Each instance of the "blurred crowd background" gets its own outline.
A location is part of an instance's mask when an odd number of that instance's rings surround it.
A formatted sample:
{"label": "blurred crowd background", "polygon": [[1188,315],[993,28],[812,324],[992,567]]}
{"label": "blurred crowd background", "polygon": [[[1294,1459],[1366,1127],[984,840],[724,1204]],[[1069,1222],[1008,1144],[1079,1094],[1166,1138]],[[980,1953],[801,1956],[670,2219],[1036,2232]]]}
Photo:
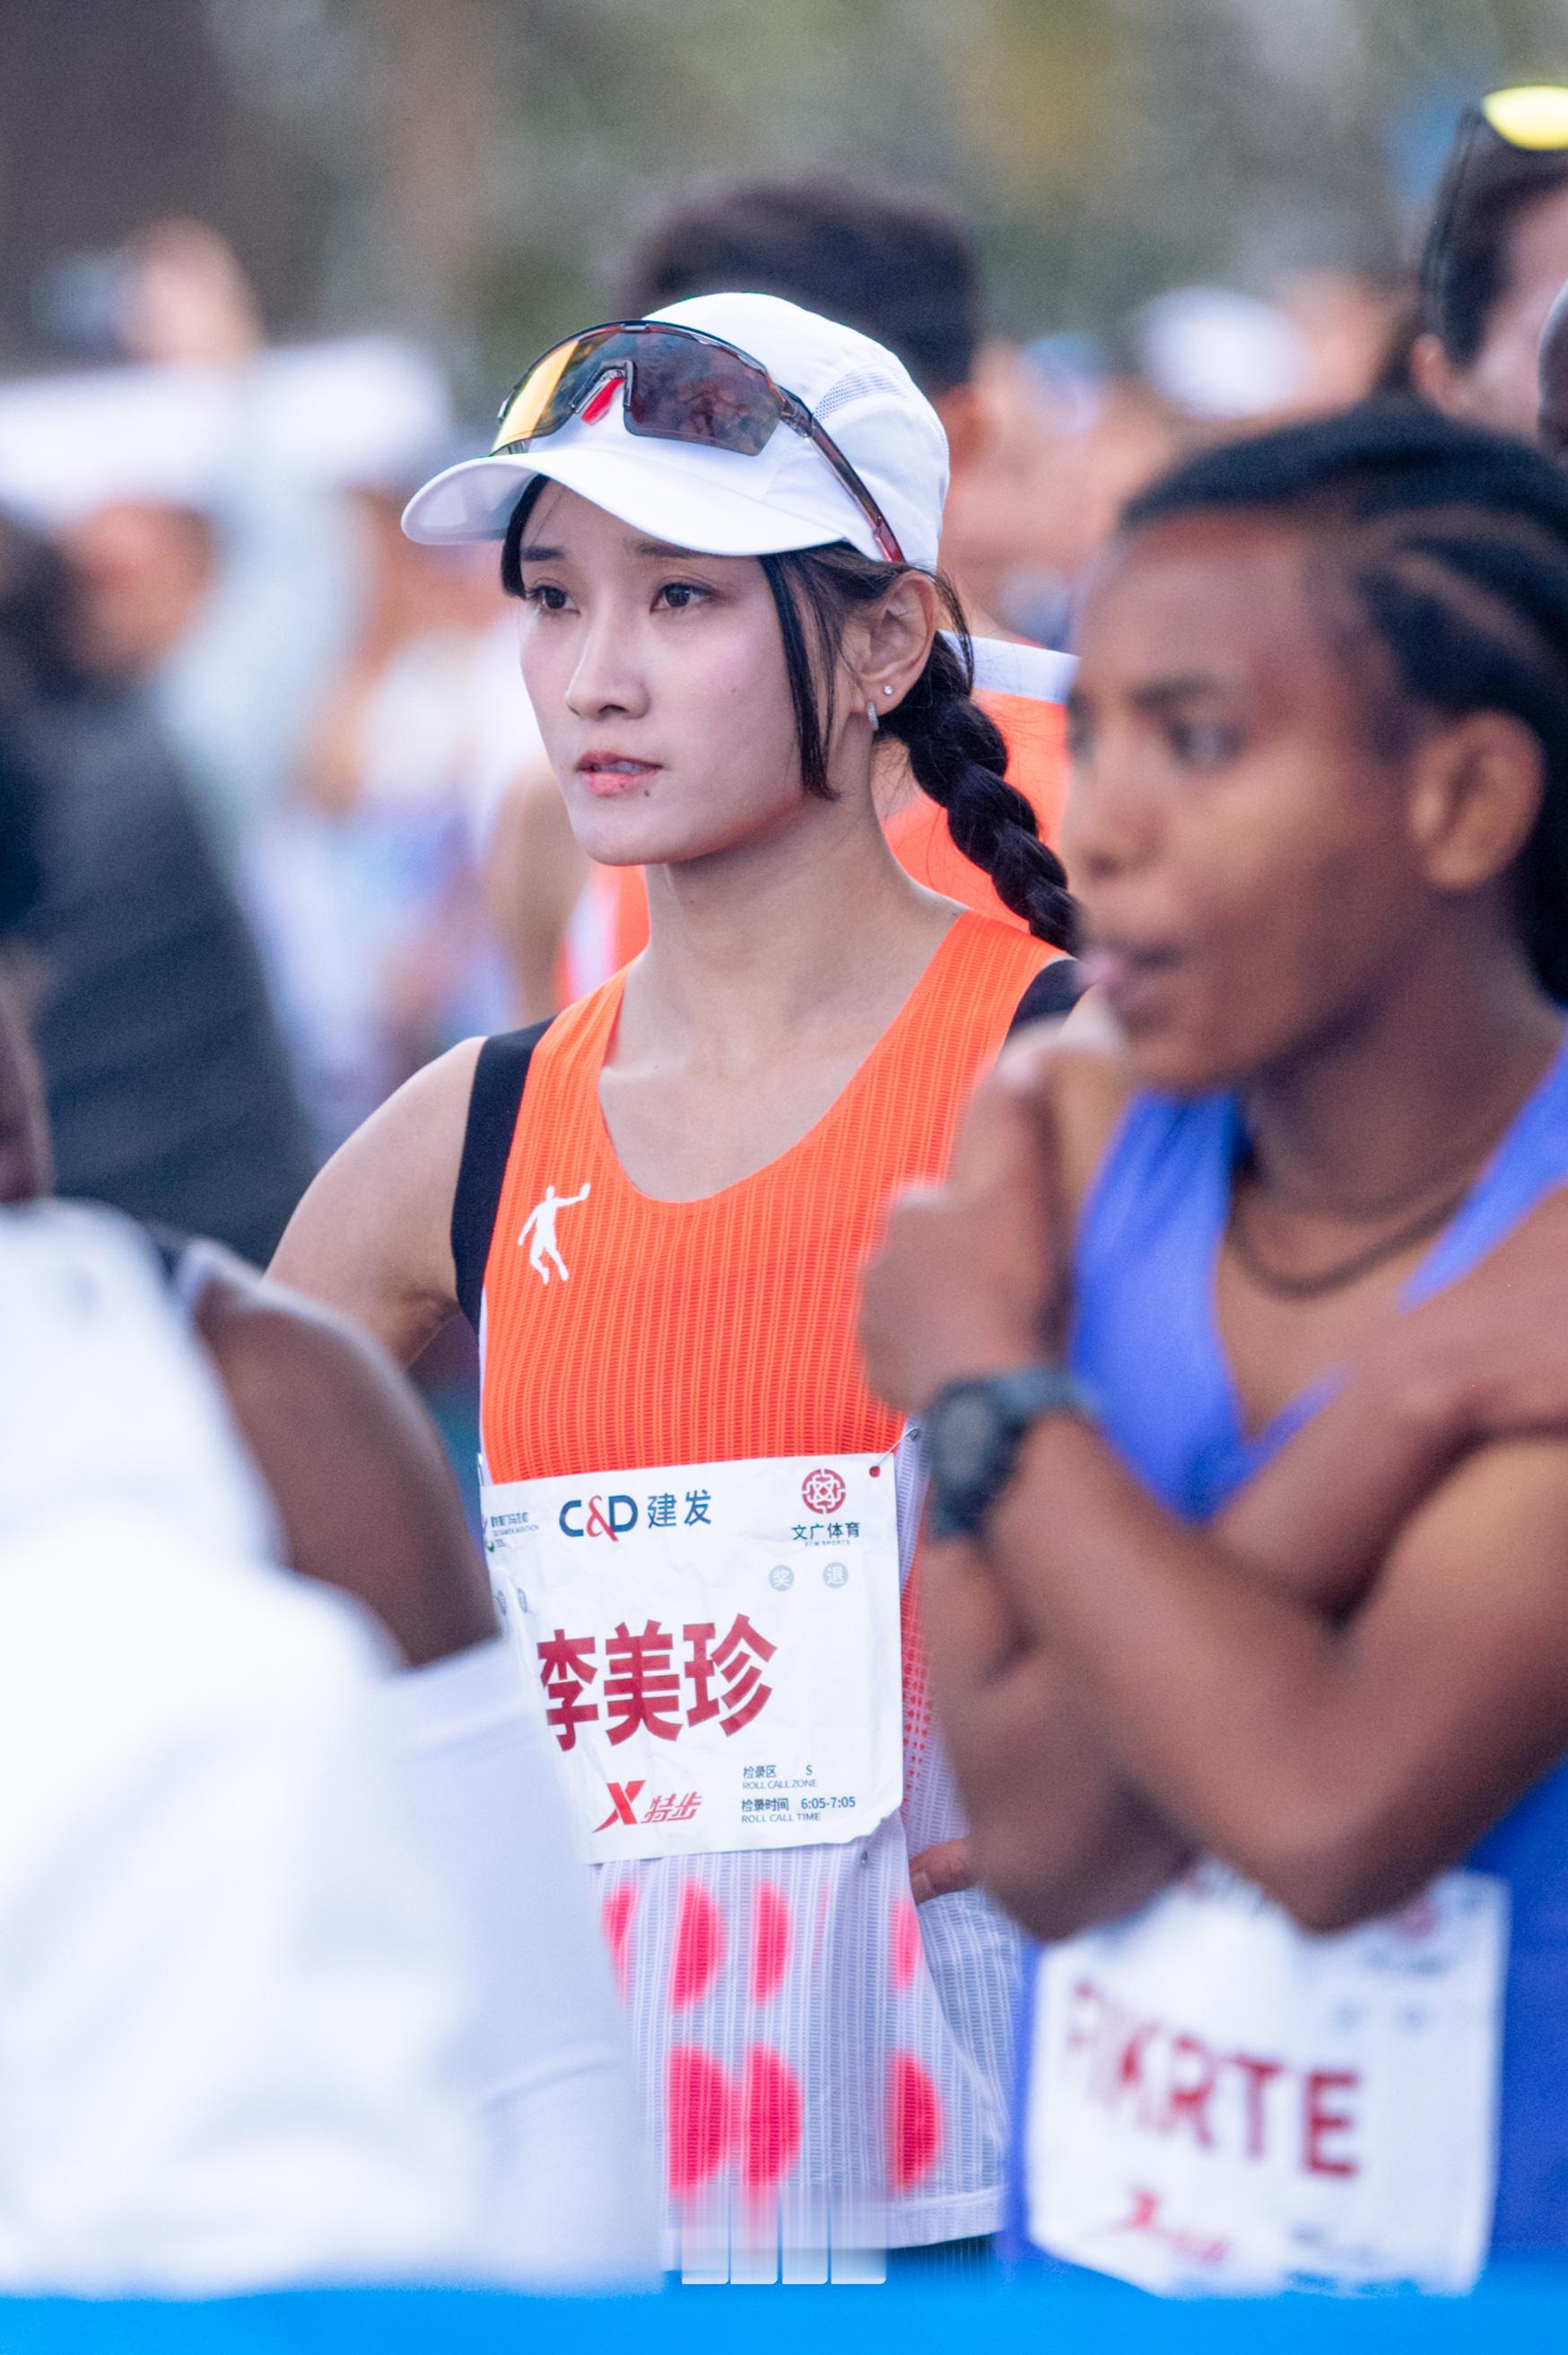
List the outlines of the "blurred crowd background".
{"label": "blurred crowd background", "polygon": [[[1420,224],[1463,101],[1495,82],[1562,74],[1568,28],[1552,0],[5,0],[0,41],[0,703],[48,748],[53,869],[34,945],[37,1020],[63,1187],[266,1255],[313,1166],[411,1071],[457,1037],[539,1015],[571,982],[570,937],[583,884],[542,811],[539,751],[492,563],[404,542],[397,520],[406,493],[438,464],[482,445],[501,393],[557,336],[631,307],[670,212],[756,178],[869,186],[934,202],[974,239],[984,327],[944,556],[987,626],[1065,645],[1078,584],[1122,497],[1192,440],[1348,400],[1399,372],[1413,321],[1412,263]],[[461,1367],[431,1375],[460,1399]]]}

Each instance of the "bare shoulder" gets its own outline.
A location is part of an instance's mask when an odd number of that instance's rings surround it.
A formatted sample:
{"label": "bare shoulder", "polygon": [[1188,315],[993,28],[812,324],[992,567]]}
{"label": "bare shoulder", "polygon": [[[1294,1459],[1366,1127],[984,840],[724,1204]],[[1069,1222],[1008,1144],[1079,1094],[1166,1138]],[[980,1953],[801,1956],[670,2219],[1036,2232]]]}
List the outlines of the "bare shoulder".
{"label": "bare shoulder", "polygon": [[453,1476],[439,1437],[412,1390],[377,1344],[336,1315],[256,1274],[217,1245],[194,1244],[193,1314],[199,1337],[216,1368],[235,1420],[272,1497],[293,1568],[356,1596],[378,1614],[411,1663],[437,1658],[494,1634],[493,1616]]}
{"label": "bare shoulder", "polygon": [[295,1291],[337,1310],[374,1336],[401,1363],[407,1364],[458,1308],[450,1227],[475,1074],[483,1040],[475,1038],[459,1045],[411,1078],[338,1149],[307,1190],[281,1242],[269,1273]]}
{"label": "bare shoulder", "polygon": [[1116,1027],[1091,993],[1065,1019],[1030,1025],[1019,1032],[1004,1051],[997,1066],[997,1079],[1034,1100],[1048,1119],[1056,1141],[1061,1186],[1074,1218],[1078,1215],[1136,1085]]}

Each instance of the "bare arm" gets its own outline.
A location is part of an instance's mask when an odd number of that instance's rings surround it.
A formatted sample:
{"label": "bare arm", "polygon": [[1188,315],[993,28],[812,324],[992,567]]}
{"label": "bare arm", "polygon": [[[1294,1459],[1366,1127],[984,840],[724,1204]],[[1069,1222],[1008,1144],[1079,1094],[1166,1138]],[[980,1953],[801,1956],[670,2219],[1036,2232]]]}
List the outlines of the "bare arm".
{"label": "bare arm", "polygon": [[928,1542],[922,1553],[923,1603],[933,1696],[971,1827],[967,1845],[974,1873],[1036,1937],[1057,1938],[1134,1909],[1168,1883],[1190,1853],[1189,1844],[1162,1821],[1125,1776],[1093,1721],[1072,1691],[1070,1676],[1044,1646],[1023,1633],[989,1567],[975,1547]]}
{"label": "bare arm", "polygon": [[336,1318],[254,1276],[214,1246],[197,1246],[205,1254],[196,1312],[197,1329],[223,1382],[234,1417],[274,1501],[293,1568],[354,1596],[377,1614],[411,1667],[437,1661],[496,1635],[494,1609],[442,1444],[410,1388],[375,1345]]}
{"label": "bare arm", "polygon": [[[972,1566],[994,1572],[1015,1638],[1000,1667],[978,1643],[943,1666],[950,1735],[989,1870],[1026,1917],[1098,1911],[1093,1877],[1061,1872],[1125,1776],[1186,1838],[1223,1854],[1313,1926],[1335,1926],[1391,1904],[1455,1858],[1568,1742],[1562,1689],[1568,1633],[1556,1570],[1568,1528],[1568,1459],[1559,1440],[1465,1449],[1529,1401],[1529,1385],[1501,1380],[1503,1324],[1517,1321],[1518,1294],[1489,1270],[1415,1315],[1213,1530],[1195,1530],[1162,1511],[1087,1426],[1062,1421],[1037,1431]],[[868,1336],[881,1387],[917,1408],[941,1380],[1033,1355],[1052,1284],[1039,1100],[1005,1083],[981,1105],[946,1193],[901,1210],[869,1289]],[[987,1743],[1000,1746],[1009,1707],[1019,1737],[1054,1760],[1057,1781],[1041,1787],[1051,1828],[1005,1821],[1006,1772],[984,1773]],[[1061,1774],[1062,1746],[1074,1711],[1099,1744],[1099,1794]],[[1459,1332],[1495,1345],[1464,1384],[1432,1378]],[[1550,1422],[1550,1351],[1527,1353],[1537,1412]],[[1030,1708],[1023,1698],[1038,1650],[1058,1681]],[[1018,1308],[1020,1237],[1029,1234],[1037,1268]],[[1102,1893],[1114,1885],[1116,1834],[1097,1864]],[[1375,1588],[1346,1627],[1329,1625],[1376,1575]],[[1565,1424],[1561,1343],[1557,1343],[1556,1427]],[[1413,1380],[1424,1348],[1429,1379]]]}
{"label": "bare arm", "polygon": [[295,1292],[336,1310],[377,1339],[400,1365],[407,1366],[459,1309],[451,1244],[451,1220],[474,1075],[482,1041],[474,1039],[458,1046],[414,1076],[347,1140],[314,1181],[290,1222],[268,1273]]}
{"label": "bare arm", "polygon": [[1286,1596],[1268,1592],[1211,1538],[1177,1523],[1143,1492],[1089,1427],[1062,1420],[1032,1433],[1019,1476],[995,1512],[991,1556],[1010,1596],[1053,1648],[1126,1771],[1189,1836],[1258,1882],[1308,1929],[1334,1931],[1401,1902],[1467,1849],[1568,1747],[1568,1444],[1557,1440],[1498,1444],[1467,1461],[1416,1513],[1387,1555],[1370,1599],[1342,1631]]}
{"label": "bare arm", "polygon": [[[977,1874],[1034,1934],[1051,1938],[1125,1912],[1162,1888],[1189,1854],[1189,1842],[1165,1824],[1130,1783],[1047,1646],[1023,1627],[978,1547],[925,1541],[920,1561],[932,1689],[970,1827],[967,1860],[944,1857],[950,1888]],[[993,1289],[1027,1306],[1021,1356],[1040,1353],[1026,1327],[1047,1314],[1060,1253],[1047,1237],[1067,1232],[1126,1098],[1126,1079],[1094,1040],[1088,1054],[1061,1049],[1061,1024],[1027,1031],[1005,1056],[1002,1073],[966,1131],[946,1190],[912,1199],[894,1216],[888,1252],[869,1277],[862,1329],[873,1378],[899,1403],[923,1405],[937,1384],[920,1348],[921,1332],[935,1332],[952,1372],[987,1370],[1002,1362],[993,1333],[966,1317],[965,1296]],[[996,1177],[987,1107],[999,1092],[1003,1106],[1022,1109],[1024,1137],[1007,1171],[1028,1192],[1028,1217],[993,1219]],[[1064,1081],[1064,1115],[1037,1128],[1032,1110],[1039,1089],[1052,1091]],[[955,1226],[962,1228],[963,1248],[949,1251]]]}

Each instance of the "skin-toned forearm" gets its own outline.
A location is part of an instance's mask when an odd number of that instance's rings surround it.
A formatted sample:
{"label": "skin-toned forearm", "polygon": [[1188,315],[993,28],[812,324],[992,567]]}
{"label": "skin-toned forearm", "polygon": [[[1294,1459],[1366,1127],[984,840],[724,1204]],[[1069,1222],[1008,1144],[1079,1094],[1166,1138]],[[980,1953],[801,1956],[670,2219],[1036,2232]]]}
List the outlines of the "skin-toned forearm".
{"label": "skin-toned forearm", "polygon": [[[1035,1934],[1056,1938],[1125,1911],[1157,1891],[1192,1854],[1193,1841],[1177,1831],[1135,1786],[1061,1661],[1008,1612],[987,1554],[976,1546],[932,1546],[923,1558],[935,1697],[969,1821],[976,1869],[1005,1905]],[[1450,1386],[1436,1379],[1428,1352],[1407,1347],[1402,1337],[1366,1363],[1212,1526],[1231,1567],[1330,1620],[1353,1607],[1397,1531],[1462,1449],[1467,1434]]]}
{"label": "skin-toned forearm", "polygon": [[[1568,1646],[1568,1604],[1556,1566],[1568,1539],[1568,1486],[1561,1441],[1482,1450],[1428,1498],[1383,1561],[1373,1595],[1342,1631],[1239,1567],[1213,1537],[1171,1518],[1135,1481],[1090,1426],[1064,1417],[1036,1428],[988,1530],[990,1557],[1011,1609],[1073,1678],[1074,1689],[1127,1774],[1192,1838],[1258,1882],[1309,1928],[1336,1928],[1401,1902],[1458,1856],[1568,1742],[1562,1661]],[[1478,1582],[1475,1563],[1489,1551],[1495,1574]]]}
{"label": "skin-toned forearm", "polygon": [[1298,1603],[1270,1593],[1209,1535],[1173,1519],[1141,1488],[1095,1432],[1075,1418],[1055,1416],[1030,1433],[1013,1479],[993,1510],[987,1530],[987,1554],[1010,1606],[1035,1643],[1056,1651],[1095,1721],[1110,1733],[1115,1753],[1136,1782],[1166,1795],[1174,1815],[1207,1843],[1229,1853],[1247,1847],[1259,1812],[1257,1774],[1282,1735],[1282,1715],[1298,1713],[1301,1694],[1325,1668],[1336,1639],[1320,1618]]}
{"label": "skin-toned forearm", "polygon": [[1405,1319],[1415,1338],[1412,1348],[1403,1324],[1386,1345],[1362,1361],[1333,1396],[1243,1489],[1210,1528],[1231,1562],[1253,1570],[1275,1591],[1334,1619],[1359,1601],[1393,1537],[1472,1442],[1458,1392],[1424,1348],[1424,1335]]}
{"label": "skin-toned forearm", "polygon": [[1022,1635],[1001,1598],[997,1582],[976,1548],[929,1541],[922,1551],[920,1572],[933,1696],[971,1827],[969,1843],[974,1870],[1008,1910],[1035,1935],[1053,1939],[1128,1911],[1157,1892],[1180,1868],[1190,1850],[1127,1783],[1055,1661]]}

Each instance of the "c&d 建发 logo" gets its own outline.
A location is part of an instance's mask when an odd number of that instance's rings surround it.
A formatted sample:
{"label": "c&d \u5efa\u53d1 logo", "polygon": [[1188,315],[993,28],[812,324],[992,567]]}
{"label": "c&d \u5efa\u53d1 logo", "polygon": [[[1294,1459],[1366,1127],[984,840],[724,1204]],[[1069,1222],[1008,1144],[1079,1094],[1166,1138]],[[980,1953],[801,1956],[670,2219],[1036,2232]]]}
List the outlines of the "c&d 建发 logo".
{"label": "c&d \u5efa\u53d1 logo", "polygon": [[635,1499],[623,1494],[569,1499],[561,1507],[558,1518],[561,1533],[570,1539],[607,1538],[613,1543],[638,1525],[639,1512]]}

